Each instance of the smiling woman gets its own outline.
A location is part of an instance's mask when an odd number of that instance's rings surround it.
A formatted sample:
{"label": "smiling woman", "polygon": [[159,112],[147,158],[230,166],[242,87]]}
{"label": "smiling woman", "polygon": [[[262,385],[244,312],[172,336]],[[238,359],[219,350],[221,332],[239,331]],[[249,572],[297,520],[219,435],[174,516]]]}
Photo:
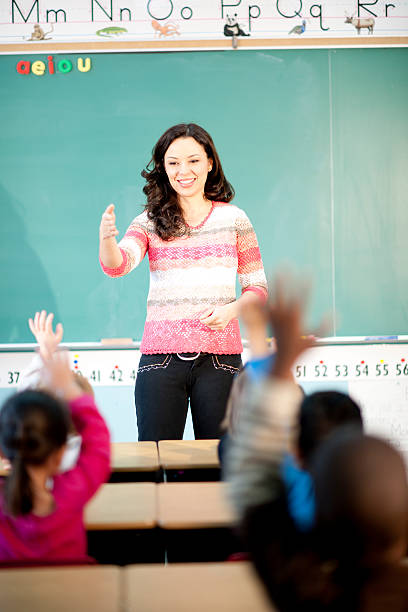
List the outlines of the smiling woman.
{"label": "smiling woman", "polygon": [[[242,210],[229,203],[235,193],[225,177],[211,136],[197,124],[179,124],[166,131],[154,147],[152,160],[141,174],[146,180],[144,191],[147,197],[145,211],[134,219],[120,242],[116,243],[117,231],[113,203],[104,212],[100,227],[100,262],[105,273],[113,277],[123,276],[135,268],[148,252],[150,267],[150,287],[147,305],[147,315],[141,347],[142,354],[136,382],[135,395],[139,440],[180,439],[183,435],[189,400],[190,401],[195,438],[218,438],[233,377],[240,370],[242,346],[237,316],[243,302],[267,298],[266,281],[256,236],[248,217]],[[236,300],[235,285],[237,273],[242,289],[242,296]]]}

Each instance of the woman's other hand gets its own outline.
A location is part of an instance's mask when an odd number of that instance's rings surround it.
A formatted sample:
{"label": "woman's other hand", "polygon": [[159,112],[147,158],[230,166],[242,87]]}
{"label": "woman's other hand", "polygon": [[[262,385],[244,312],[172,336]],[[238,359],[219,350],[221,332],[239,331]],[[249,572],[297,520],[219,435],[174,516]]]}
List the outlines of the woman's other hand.
{"label": "woman's other hand", "polygon": [[236,306],[236,301],[231,303],[206,309],[200,316],[200,322],[207,326],[210,329],[214,331],[221,331],[225,329],[225,328],[231,320],[237,317]]}

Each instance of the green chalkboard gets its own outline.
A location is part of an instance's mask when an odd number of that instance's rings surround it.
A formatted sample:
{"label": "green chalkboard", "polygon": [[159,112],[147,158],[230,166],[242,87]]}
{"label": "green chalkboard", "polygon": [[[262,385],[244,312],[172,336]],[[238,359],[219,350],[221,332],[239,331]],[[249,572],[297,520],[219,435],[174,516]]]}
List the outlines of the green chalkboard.
{"label": "green chalkboard", "polygon": [[165,128],[176,123],[194,121],[204,126],[214,137],[227,176],[236,189],[235,203],[246,210],[257,232],[266,268],[272,273],[283,260],[313,274],[315,287],[311,306],[314,319],[333,309],[332,335],[403,334],[408,330],[407,288],[408,178],[408,49],[397,49],[289,50],[162,53],[91,54],[92,67],[87,73],[77,70],[77,58],[88,54],[58,56],[55,60],[68,59],[74,64],[69,73],[19,74],[16,69],[18,60],[46,60],[46,55],[0,56],[0,193],[1,211],[0,234],[0,342],[26,342],[32,339],[25,320],[37,309],[53,310],[65,326],[65,341],[96,341],[103,337],[142,337],[148,282],[148,261],[123,280],[105,278],[98,265],[98,228],[101,213],[110,202],[116,203],[118,228],[122,232],[144,206],[140,171],[150,159],[151,148]]}

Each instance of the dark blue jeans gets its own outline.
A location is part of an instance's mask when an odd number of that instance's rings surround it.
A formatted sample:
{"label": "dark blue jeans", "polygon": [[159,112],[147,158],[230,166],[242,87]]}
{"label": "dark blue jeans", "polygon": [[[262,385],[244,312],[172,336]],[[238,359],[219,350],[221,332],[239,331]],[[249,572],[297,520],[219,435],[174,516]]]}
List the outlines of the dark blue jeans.
{"label": "dark blue jeans", "polygon": [[[189,400],[191,409],[195,438],[202,439],[219,438],[221,434],[220,424],[224,417],[226,405],[234,375],[238,373],[242,365],[240,354],[218,355],[203,353],[193,360],[184,360],[176,354],[165,354],[141,355],[135,389],[135,399],[139,440],[182,439],[187,415]],[[189,354],[180,354],[185,357]]]}

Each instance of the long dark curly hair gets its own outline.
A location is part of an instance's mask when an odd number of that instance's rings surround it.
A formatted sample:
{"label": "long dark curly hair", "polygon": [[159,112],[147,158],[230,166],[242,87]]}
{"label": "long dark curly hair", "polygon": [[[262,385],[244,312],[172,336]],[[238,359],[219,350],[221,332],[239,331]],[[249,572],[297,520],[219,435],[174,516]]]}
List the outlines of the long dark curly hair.
{"label": "long dark curly hair", "polygon": [[194,123],[186,124],[182,123],[169,128],[159,139],[152,151],[152,159],[140,175],[147,180],[143,190],[147,197],[147,202],[145,208],[149,219],[154,222],[155,229],[160,238],[167,241],[173,238],[184,235],[187,231],[177,194],[171,186],[166,173],[164,163],[164,156],[171,143],[178,138],[192,137],[205,149],[207,156],[212,162],[212,168],[209,172],[204,189],[204,195],[208,200],[226,202],[231,201],[235,194],[233,187],[225,178],[219,157],[211,136],[201,127]]}

